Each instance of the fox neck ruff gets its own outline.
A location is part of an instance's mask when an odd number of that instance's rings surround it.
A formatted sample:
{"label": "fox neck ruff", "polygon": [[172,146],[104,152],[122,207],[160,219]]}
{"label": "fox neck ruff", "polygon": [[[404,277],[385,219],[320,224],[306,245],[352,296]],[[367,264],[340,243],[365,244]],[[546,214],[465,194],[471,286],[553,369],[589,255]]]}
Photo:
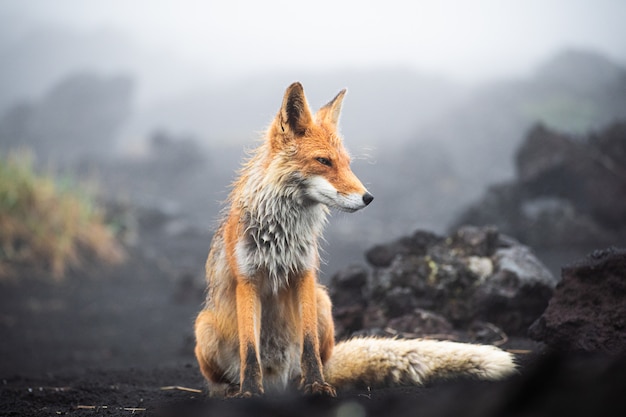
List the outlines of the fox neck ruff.
{"label": "fox neck ruff", "polygon": [[246,168],[249,173],[239,185],[242,191],[233,202],[240,207],[240,221],[245,228],[242,236],[236,246],[236,256],[240,272],[252,280],[259,280],[262,288],[276,294],[279,290],[288,286],[291,280],[306,271],[317,269],[319,265],[318,239],[321,235],[329,209],[324,205],[307,198],[304,178],[296,170],[278,169],[289,165],[275,159],[263,169],[262,161],[252,159]]}

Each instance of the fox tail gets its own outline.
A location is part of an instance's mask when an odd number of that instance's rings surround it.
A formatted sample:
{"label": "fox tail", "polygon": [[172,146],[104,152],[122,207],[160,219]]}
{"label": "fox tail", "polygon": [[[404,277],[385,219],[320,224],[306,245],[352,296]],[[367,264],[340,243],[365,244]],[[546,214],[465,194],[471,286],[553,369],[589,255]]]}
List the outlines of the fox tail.
{"label": "fox tail", "polygon": [[362,388],[379,388],[406,385],[422,385],[428,381],[434,379],[468,376],[484,380],[495,380],[502,379],[516,372],[516,367],[513,355],[494,346],[419,339],[390,339],[366,337],[351,339],[337,344],[330,358],[324,366],[324,373],[327,382],[339,389]]}

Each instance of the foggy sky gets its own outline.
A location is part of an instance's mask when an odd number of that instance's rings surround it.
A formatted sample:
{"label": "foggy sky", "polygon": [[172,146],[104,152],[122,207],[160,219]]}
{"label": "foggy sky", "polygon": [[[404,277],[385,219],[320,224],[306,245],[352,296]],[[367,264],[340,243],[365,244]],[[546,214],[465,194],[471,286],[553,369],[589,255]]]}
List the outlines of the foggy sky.
{"label": "foggy sky", "polygon": [[[158,172],[175,186],[155,186],[151,177],[147,187],[138,179],[141,203],[164,204],[163,192],[174,191],[167,197],[208,222],[207,207],[215,207],[239,158],[241,145],[251,143],[278,109],[284,88],[295,79],[304,82],[311,105],[318,107],[346,86],[350,92],[341,128],[358,164],[378,164],[395,169],[399,155],[409,156],[388,178],[377,177],[385,169],[364,169],[361,177],[377,196],[377,204],[357,216],[338,216],[328,239],[331,248],[334,234],[336,247],[349,247],[355,257],[382,237],[406,232],[407,225],[441,232],[460,208],[477,199],[484,188],[512,176],[512,153],[528,123],[535,122],[536,114],[519,116],[529,99],[534,111],[549,99],[532,90],[508,107],[509,101],[485,94],[466,102],[460,99],[479,82],[531,79],[539,64],[566,50],[589,50],[599,54],[600,68],[626,64],[626,0],[418,0],[357,1],[322,0],[305,2],[237,0],[106,0],[0,0],[0,113],[23,100],[37,105],[53,86],[78,74],[94,74],[104,80],[121,74],[133,80],[132,114],[120,134],[107,145],[131,152],[157,129],[197,138],[204,143],[232,146],[237,152],[219,154],[210,164],[212,179],[223,178],[223,185],[209,181],[214,189],[207,189],[205,174],[180,179],[171,167]],[[603,100],[588,107],[606,109],[609,105]],[[598,123],[583,112],[581,123]],[[567,99],[576,101],[580,96],[566,94]],[[582,100],[579,107],[586,111],[588,103]],[[61,127],[73,126],[67,117]],[[381,150],[391,151],[386,161]]]}
{"label": "foggy sky", "polygon": [[440,74],[462,81],[477,81],[523,75],[543,59],[563,48],[582,48],[593,49],[621,62],[626,62],[626,2],[621,0],[531,0],[509,1],[487,0],[459,1],[439,0],[410,2],[399,0],[353,2],[332,0],[320,0],[307,2],[238,0],[220,1],[186,0],[182,1],[116,0],[97,2],[78,0],[5,0],[0,3],[3,43],[18,38],[37,28],[59,26],[79,32],[109,30],[123,34],[139,45],[198,69],[198,74],[230,78],[255,72],[298,69],[321,70],[342,68],[403,66]]}

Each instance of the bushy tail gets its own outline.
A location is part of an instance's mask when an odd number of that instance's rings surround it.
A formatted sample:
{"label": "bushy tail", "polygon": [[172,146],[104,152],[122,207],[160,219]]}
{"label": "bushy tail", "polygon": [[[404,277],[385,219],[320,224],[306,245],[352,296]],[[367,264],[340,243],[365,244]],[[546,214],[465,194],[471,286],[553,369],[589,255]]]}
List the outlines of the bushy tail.
{"label": "bushy tail", "polygon": [[496,380],[501,379],[515,372],[515,365],[513,355],[494,346],[419,339],[389,339],[373,338],[356,338],[337,344],[331,357],[324,366],[325,377],[327,382],[339,389],[354,388],[378,388],[405,385],[421,385],[432,379],[471,376],[485,380]]}

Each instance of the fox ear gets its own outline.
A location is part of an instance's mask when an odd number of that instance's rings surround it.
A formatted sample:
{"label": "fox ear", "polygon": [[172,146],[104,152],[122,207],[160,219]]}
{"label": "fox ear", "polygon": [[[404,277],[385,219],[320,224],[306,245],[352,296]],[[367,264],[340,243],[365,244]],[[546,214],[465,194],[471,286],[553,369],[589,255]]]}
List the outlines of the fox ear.
{"label": "fox ear", "polygon": [[288,87],[285,93],[279,115],[280,128],[285,132],[290,131],[298,136],[303,135],[306,130],[312,123],[312,115],[306,100],[303,87],[299,82],[295,82]]}
{"label": "fox ear", "polygon": [[337,126],[341,110],[343,100],[347,90],[343,89],[328,103],[319,110],[316,115],[316,119],[320,122],[326,122],[332,124],[333,126]]}

